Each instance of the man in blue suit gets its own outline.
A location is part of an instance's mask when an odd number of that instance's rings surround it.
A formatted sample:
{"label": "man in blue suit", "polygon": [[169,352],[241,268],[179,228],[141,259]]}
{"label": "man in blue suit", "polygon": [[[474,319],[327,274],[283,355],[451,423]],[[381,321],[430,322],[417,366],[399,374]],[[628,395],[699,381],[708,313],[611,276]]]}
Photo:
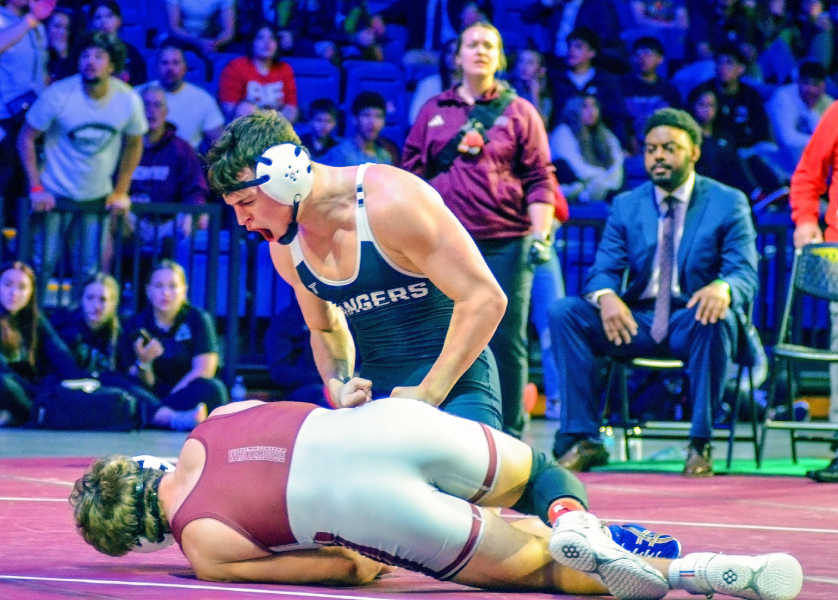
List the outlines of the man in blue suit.
{"label": "man in blue suit", "polygon": [[552,307],[550,318],[552,340],[563,391],[560,424],[553,450],[564,466],[579,471],[606,464],[609,456],[598,435],[601,420],[599,394],[595,393],[598,368],[596,357],[676,357],[687,364],[693,409],[689,449],[684,476],[711,476],[713,472],[710,453],[714,411],[719,405],[738,338],[738,316],[753,299],[757,288],[755,233],[747,200],[742,192],[695,173],[694,166],[700,155],[701,131],[689,113],[665,107],[650,115],[645,128],[645,168],[652,181],[616,197],[582,297],[564,298]]}

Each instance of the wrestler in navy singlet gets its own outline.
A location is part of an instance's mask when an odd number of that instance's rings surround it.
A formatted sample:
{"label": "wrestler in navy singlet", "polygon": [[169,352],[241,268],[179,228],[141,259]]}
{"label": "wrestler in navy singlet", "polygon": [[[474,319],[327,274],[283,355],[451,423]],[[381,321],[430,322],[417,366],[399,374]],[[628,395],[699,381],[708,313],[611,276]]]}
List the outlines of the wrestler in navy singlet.
{"label": "wrestler in navy singlet", "polygon": [[[389,260],[377,244],[368,222],[364,202],[363,176],[369,164],[359,166],[356,181],[356,227],[360,247],[355,272],[351,278],[341,281],[328,280],[315,273],[305,260],[297,237],[290,245],[293,260],[302,283],[319,297],[341,308],[354,329],[362,361],[360,376],[372,380],[374,398],[388,396],[394,387],[419,385],[441,353],[453,311],[453,301],[442,293],[426,276],[405,271]],[[460,379],[440,407],[446,412],[500,428],[502,423],[499,385],[496,365],[490,350],[485,349]]]}

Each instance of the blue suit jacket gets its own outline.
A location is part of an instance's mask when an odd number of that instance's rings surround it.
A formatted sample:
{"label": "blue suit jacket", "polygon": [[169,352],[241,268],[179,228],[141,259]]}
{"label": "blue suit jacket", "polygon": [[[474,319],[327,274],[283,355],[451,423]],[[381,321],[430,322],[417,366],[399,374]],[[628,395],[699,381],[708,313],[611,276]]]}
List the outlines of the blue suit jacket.
{"label": "blue suit jacket", "polygon": [[[731,286],[731,307],[741,313],[744,304],[753,302],[758,287],[756,237],[749,204],[744,193],[698,174],[685,217],[684,228],[677,256],[678,278],[683,301],[687,302],[693,293],[720,277]],[[633,190],[619,195],[614,200],[596,256],[595,263],[588,274],[585,293],[607,288],[617,291],[627,305],[639,301],[650,280],[658,237],[659,212],[651,181]],[[622,283],[627,272],[625,290]]]}

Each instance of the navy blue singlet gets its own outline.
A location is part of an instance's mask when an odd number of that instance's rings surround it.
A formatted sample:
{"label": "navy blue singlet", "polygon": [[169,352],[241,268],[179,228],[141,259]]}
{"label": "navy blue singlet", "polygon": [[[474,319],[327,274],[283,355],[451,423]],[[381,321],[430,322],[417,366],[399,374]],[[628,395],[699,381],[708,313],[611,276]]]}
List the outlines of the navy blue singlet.
{"label": "navy blue singlet", "polygon": [[[336,281],[323,278],[310,267],[304,257],[297,237],[291,242],[290,249],[297,272],[304,285],[317,296],[341,308],[354,330],[362,362],[360,375],[373,381],[374,397],[388,396],[393,387],[418,385],[439,356],[445,340],[453,311],[453,301],[445,295],[424,275],[409,272],[393,263],[380,248],[370,228],[365,208],[363,177],[369,163],[358,167],[356,179],[356,228],[358,240],[357,260],[354,274],[346,280]],[[462,377],[441,407],[449,412],[448,407],[457,396],[465,395],[461,402],[472,404],[476,401],[493,407],[487,412],[494,412],[495,401],[500,418],[500,395],[494,358],[486,349]],[[499,426],[489,418],[476,418],[492,426]]]}

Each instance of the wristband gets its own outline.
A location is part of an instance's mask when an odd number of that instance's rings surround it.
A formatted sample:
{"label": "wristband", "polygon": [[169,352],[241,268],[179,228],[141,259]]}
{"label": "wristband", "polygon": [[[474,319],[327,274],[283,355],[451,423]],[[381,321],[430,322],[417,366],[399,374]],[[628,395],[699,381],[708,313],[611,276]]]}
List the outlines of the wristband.
{"label": "wristband", "polygon": [[45,191],[45,188],[41,184],[30,187],[29,191],[30,195],[32,193],[41,193]]}

